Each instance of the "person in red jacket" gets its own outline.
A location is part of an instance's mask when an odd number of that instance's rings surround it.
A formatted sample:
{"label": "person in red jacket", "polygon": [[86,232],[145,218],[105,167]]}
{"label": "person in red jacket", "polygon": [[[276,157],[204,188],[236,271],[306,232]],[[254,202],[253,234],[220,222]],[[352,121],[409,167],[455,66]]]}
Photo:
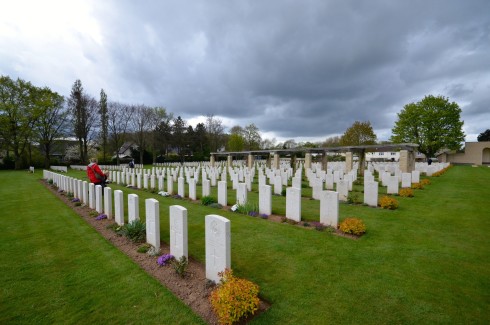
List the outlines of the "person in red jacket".
{"label": "person in red jacket", "polygon": [[90,161],[89,165],[87,167],[87,175],[91,183],[94,183],[94,185],[101,185],[103,189],[104,187],[107,179],[107,175],[104,174],[100,168],[97,163],[97,159],[95,158],[91,158]]}

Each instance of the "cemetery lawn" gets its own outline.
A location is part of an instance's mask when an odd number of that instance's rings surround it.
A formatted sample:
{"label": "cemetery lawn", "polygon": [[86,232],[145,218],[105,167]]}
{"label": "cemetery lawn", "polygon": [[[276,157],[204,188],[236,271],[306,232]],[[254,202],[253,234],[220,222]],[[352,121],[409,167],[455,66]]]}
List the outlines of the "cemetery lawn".
{"label": "cemetery lawn", "polygon": [[[168,207],[174,203],[188,208],[189,240],[189,254],[204,263],[204,215],[219,214],[231,220],[232,266],[235,274],[260,285],[260,296],[272,304],[270,309],[252,320],[252,324],[368,324],[415,323],[419,324],[490,323],[490,216],[489,209],[490,187],[490,167],[455,166],[442,176],[430,178],[432,184],[415,191],[415,198],[398,198],[400,208],[393,211],[359,205],[340,204],[340,220],[353,216],[363,219],[367,226],[367,234],[356,240],[287,224],[282,224],[203,206],[189,201],[159,197],[146,191],[134,190],[111,184],[112,189],[122,189],[125,194],[138,193],[141,203],[145,198],[154,197],[160,201],[161,240],[169,243]],[[142,312],[150,323],[169,314],[173,315],[171,323],[182,319],[182,323],[198,322],[185,306],[167,298],[168,294],[108,243],[38,183],[41,173],[0,172],[2,200],[0,204],[5,217],[0,219],[7,235],[0,238],[1,268],[0,322],[38,321],[45,322],[130,322]],[[304,220],[318,220],[318,202],[304,198],[302,202]],[[273,213],[279,214],[285,204],[285,198],[273,196]],[[70,176],[86,179],[83,172],[69,171]],[[123,313],[131,313],[136,300],[139,308],[137,316]],[[229,205],[233,204],[235,192],[229,189]],[[258,194],[251,192],[248,199],[258,202]],[[20,204],[19,200],[25,196],[32,201]],[[140,203],[140,216],[144,216],[144,205]]]}
{"label": "cemetery lawn", "polygon": [[38,181],[40,173],[34,175],[23,172],[14,172],[0,171],[0,209],[2,213],[0,220],[1,235],[0,240],[0,324],[7,324],[206,324],[200,318],[158,282],[143,271],[125,255],[115,248],[61,201],[55,197]]}

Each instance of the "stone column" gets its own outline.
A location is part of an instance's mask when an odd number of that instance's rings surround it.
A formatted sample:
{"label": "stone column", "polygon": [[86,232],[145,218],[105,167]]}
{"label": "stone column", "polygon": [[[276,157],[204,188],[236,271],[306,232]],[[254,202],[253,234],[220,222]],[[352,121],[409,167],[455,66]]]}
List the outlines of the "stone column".
{"label": "stone column", "polygon": [[271,167],[271,155],[274,153],[269,153],[269,155],[266,161],[266,167],[270,169]]}
{"label": "stone column", "polygon": [[273,166],[271,166],[275,169],[279,169],[280,165],[280,159],[279,154],[275,153],[274,156]]}
{"label": "stone column", "polygon": [[351,171],[353,167],[353,153],[351,152],[346,152],[345,155],[345,172],[347,173]]}
{"label": "stone column", "polygon": [[358,175],[362,176],[364,175],[365,165],[365,160],[366,162],[365,155],[365,150],[361,150],[359,153],[359,162]]}
{"label": "stone column", "polygon": [[232,167],[232,156],[230,155],[228,155],[227,160],[227,167]]}
{"label": "stone column", "polygon": [[400,169],[402,173],[411,173],[414,169],[415,171],[415,156],[413,152],[413,151],[404,150],[400,150],[400,156],[399,163]]}
{"label": "stone column", "polygon": [[328,159],[327,152],[324,152],[322,158],[322,170],[327,171],[328,165]]}
{"label": "stone column", "polygon": [[210,157],[210,163],[211,167],[215,167],[215,155],[211,154]]}
{"label": "stone column", "polygon": [[311,165],[312,159],[311,153],[305,153],[305,167],[304,165],[305,170],[307,169],[311,169]]}
{"label": "stone column", "polygon": [[254,158],[253,154],[250,153],[248,156],[247,165],[250,170],[253,166],[254,162]]}
{"label": "stone column", "polygon": [[293,171],[293,176],[296,171],[296,154],[291,154],[290,164],[290,168],[291,167]]}

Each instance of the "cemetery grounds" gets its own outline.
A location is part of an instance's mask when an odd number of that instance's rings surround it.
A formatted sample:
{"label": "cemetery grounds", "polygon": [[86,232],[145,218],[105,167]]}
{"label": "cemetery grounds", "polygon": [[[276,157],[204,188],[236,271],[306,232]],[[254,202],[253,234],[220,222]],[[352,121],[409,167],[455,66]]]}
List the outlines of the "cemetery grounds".
{"label": "cemetery grounds", "polygon": [[[367,233],[356,240],[285,223],[279,223],[207,207],[185,200],[160,197],[147,191],[135,190],[112,184],[110,188],[123,190],[125,195],[135,192],[140,198],[140,216],[144,221],[144,199],[152,197],[160,201],[161,241],[169,243],[168,209],[170,205],[182,205],[188,209],[189,237],[189,256],[204,264],[204,215],[218,214],[231,220],[232,267],[236,275],[252,281],[260,286],[260,297],[272,304],[268,310],[251,320],[252,324],[409,323],[459,323],[490,324],[490,167],[455,166],[439,177],[430,177],[431,183],[422,190],[416,190],[413,198],[396,198],[401,203],[397,210],[386,210],[358,205],[340,203],[340,221],[351,216],[361,218],[367,225]],[[108,241],[40,182],[42,171],[31,174],[26,172],[0,171],[0,202],[2,235],[0,239],[0,323],[138,323],[205,324],[203,320],[156,280]],[[302,188],[302,219],[308,221],[318,221],[319,202],[311,199],[311,190]],[[273,214],[285,215],[285,197],[273,196]],[[256,183],[248,195],[249,201],[258,201]],[[70,171],[67,175],[86,180],[84,172]],[[235,203],[235,191],[228,188],[228,204]],[[216,197],[216,188],[212,188],[212,195]]]}

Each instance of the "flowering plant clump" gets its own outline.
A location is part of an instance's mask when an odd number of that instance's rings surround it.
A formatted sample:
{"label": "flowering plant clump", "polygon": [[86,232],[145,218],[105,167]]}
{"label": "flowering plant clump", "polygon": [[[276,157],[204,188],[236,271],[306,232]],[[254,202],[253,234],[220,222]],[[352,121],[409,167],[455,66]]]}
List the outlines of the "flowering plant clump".
{"label": "flowering plant clump", "polygon": [[107,219],[107,215],[105,214],[101,214],[99,215],[94,219],[97,220]]}
{"label": "flowering plant clump", "polygon": [[249,214],[247,215],[254,217],[256,217],[260,214],[256,211],[251,211],[247,213]]}
{"label": "flowering plant clump", "polygon": [[432,184],[430,183],[432,182],[428,179],[422,179],[420,182],[420,184],[423,186]]}
{"label": "flowering plant clump", "polygon": [[411,188],[402,188],[401,190],[400,188],[399,195],[402,197],[412,197],[414,196],[413,191]]}
{"label": "flowering plant clump", "polygon": [[394,210],[397,209],[399,204],[397,200],[388,196],[384,196],[379,200],[381,208],[386,209]]}
{"label": "flowering plant clump", "polygon": [[76,202],[80,202],[80,199],[78,198],[74,198],[70,201],[75,203]]}
{"label": "flowering plant clump", "polygon": [[157,264],[161,266],[163,266],[167,265],[167,262],[171,262],[172,259],[174,259],[174,256],[170,254],[163,254],[165,255],[161,255],[157,260]]}
{"label": "flowering plant clump", "polygon": [[249,315],[253,315],[258,309],[259,303],[260,301],[258,297],[259,290],[259,286],[245,279],[242,279],[234,276],[231,269],[227,269],[223,272],[218,273],[221,278],[220,283],[211,293],[210,300],[213,309],[217,315],[220,324],[231,324],[235,323],[244,317]]}
{"label": "flowering plant clump", "polygon": [[413,183],[411,187],[413,189],[423,189],[423,185],[420,183]]}
{"label": "flowering plant clump", "polygon": [[311,225],[316,229],[314,230],[321,231],[325,230],[326,227],[323,223],[319,222],[315,222],[317,221],[311,223]]}
{"label": "flowering plant clump", "polygon": [[268,219],[269,216],[266,214],[260,214],[259,217],[263,219]]}
{"label": "flowering plant clump", "polygon": [[366,227],[362,220],[358,218],[351,217],[346,219],[340,223],[339,228],[342,232],[349,234],[352,234],[360,236],[366,232]]}

